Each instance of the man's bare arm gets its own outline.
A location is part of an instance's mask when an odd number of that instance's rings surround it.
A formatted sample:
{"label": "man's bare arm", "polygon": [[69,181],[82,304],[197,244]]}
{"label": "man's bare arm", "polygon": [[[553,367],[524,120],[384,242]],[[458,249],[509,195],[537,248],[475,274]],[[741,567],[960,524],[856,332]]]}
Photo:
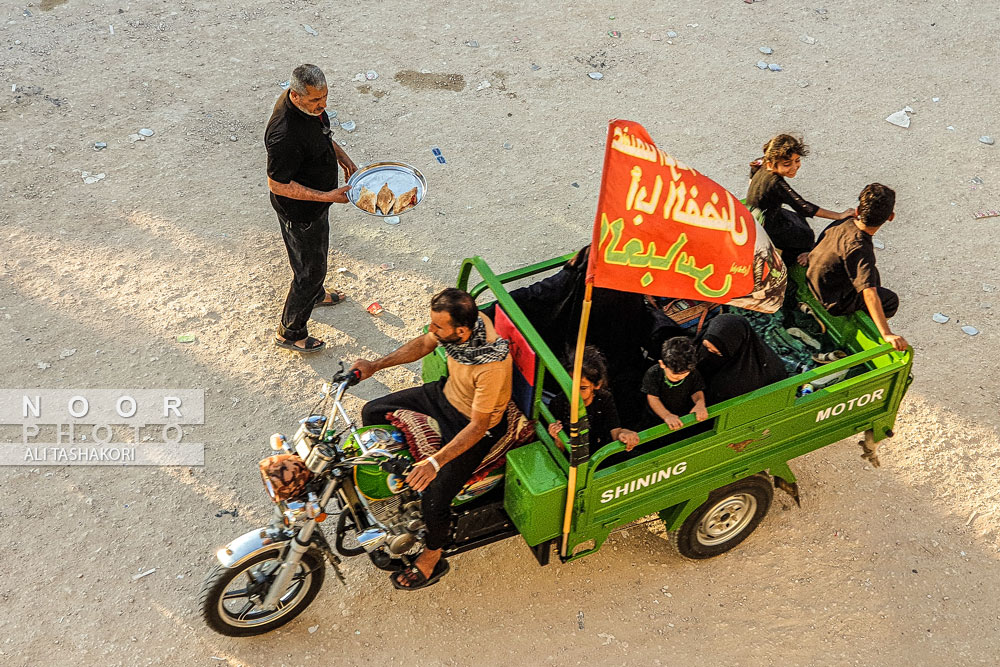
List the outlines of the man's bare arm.
{"label": "man's bare arm", "polygon": [[906,349],[910,344],[901,336],[892,333],[887,320],[885,316],[881,301],[876,287],[870,287],[863,290],[862,294],[868,311],[877,328],[885,341],[891,343],[895,349],[901,351]]}
{"label": "man's bare arm", "polygon": [[393,352],[374,361],[360,360],[355,361],[350,370],[360,370],[362,380],[366,379],[378,371],[387,368],[420,360],[435,349],[438,344],[437,339],[429,333],[417,337],[406,343]]}
{"label": "man's bare arm", "polygon": [[435,478],[439,469],[471,448],[482,439],[489,427],[490,414],[473,411],[470,423],[463,428],[455,437],[431,457],[417,463],[407,476],[406,481],[415,491],[423,491]]}
{"label": "man's bare arm", "polygon": [[277,182],[268,177],[268,184],[270,191],[277,195],[297,200],[339,203],[348,203],[347,192],[350,188],[346,186],[330,191],[322,191],[307,187],[295,181],[291,181],[286,184]]}

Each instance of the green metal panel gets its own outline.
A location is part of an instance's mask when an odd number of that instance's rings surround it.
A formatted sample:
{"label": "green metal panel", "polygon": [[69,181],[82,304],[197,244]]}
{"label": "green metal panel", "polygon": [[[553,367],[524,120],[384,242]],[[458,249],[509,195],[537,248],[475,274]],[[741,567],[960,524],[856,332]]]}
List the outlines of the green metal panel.
{"label": "green metal panel", "polygon": [[[584,482],[584,500],[575,519],[569,548],[594,540],[597,549],[612,529],[650,514],[673,509],[663,517],[678,526],[697,505],[690,499],[704,499],[714,489],[773,467],[783,466],[790,459],[871,428],[884,430],[892,421],[909,380],[910,354],[905,354],[893,365],[874,368],[856,377],[796,399],[796,390],[814,370],[755,392],[747,399],[734,399],[709,410],[711,416],[717,411],[734,413],[736,417],[717,420],[712,430],[609,467],[602,467],[601,461],[625,448],[613,443],[596,452],[590,461],[592,474]],[[868,365],[872,355],[896,355],[887,344],[850,358],[850,365]],[[665,425],[640,433],[643,443],[667,433]],[[761,404],[757,420],[744,408],[748,402]],[[686,504],[681,513],[677,507]]]}
{"label": "green metal panel", "polygon": [[563,470],[555,463],[548,448],[540,442],[533,442],[509,452],[507,456],[504,505],[506,511],[528,544],[532,546],[557,536],[561,533],[562,517],[566,493],[567,477]]}
{"label": "green metal panel", "polygon": [[[767,469],[789,482],[795,481],[786,461],[867,429],[873,429],[876,442],[887,436],[911,378],[912,352],[897,352],[881,340],[872,320],[862,313],[836,318],[825,311],[806,286],[802,267],[792,266],[789,278],[797,283],[797,297],[812,306],[834,342],[851,356],[708,408],[713,429],[610,466],[602,466],[603,461],[625,449],[621,443],[608,444],[579,466],[569,552],[586,545],[573,559],[597,551],[612,529],[657,512],[669,530],[675,528],[717,488]],[[569,465],[565,454],[543,428],[552,415],[538,400],[531,416],[542,419],[536,427],[537,441],[508,453],[504,507],[530,546],[560,535]],[[548,371],[561,392],[569,396],[572,380],[502,285],[555,268],[573,256],[568,255],[495,276],[480,257],[464,260],[457,285],[477,296],[489,290],[538,355],[537,397]],[[861,370],[856,376],[802,397],[795,396],[799,387],[852,367]],[[442,349],[424,359],[423,380],[434,381],[447,373]],[[642,443],[656,440],[670,431],[664,424],[640,433]],[[469,289],[469,281],[473,268],[483,280]],[[681,419],[686,427],[696,422],[693,414]]]}

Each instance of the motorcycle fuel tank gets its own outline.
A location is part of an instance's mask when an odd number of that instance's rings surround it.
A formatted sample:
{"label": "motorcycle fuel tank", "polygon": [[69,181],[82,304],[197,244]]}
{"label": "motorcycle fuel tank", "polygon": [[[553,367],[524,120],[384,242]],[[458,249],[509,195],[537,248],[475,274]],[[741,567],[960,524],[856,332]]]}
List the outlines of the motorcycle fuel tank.
{"label": "motorcycle fuel tank", "polygon": [[[392,497],[402,491],[403,481],[402,477],[382,470],[378,461],[357,466],[354,470],[354,478],[356,487],[365,499],[371,501],[384,500]],[[359,430],[359,436],[366,447],[377,447],[391,451],[397,455],[412,458],[404,443],[405,441],[401,432],[390,426],[374,426]]]}

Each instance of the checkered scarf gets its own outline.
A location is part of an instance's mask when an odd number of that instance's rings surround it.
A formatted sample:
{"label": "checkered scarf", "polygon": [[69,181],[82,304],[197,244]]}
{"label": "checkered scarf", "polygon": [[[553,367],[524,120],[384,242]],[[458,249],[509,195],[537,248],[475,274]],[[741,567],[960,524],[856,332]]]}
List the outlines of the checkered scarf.
{"label": "checkered scarf", "polygon": [[491,343],[486,342],[487,334],[485,325],[482,319],[478,317],[469,340],[463,343],[441,343],[448,355],[459,363],[466,365],[478,365],[505,360],[509,353],[509,342],[505,339],[499,337]]}

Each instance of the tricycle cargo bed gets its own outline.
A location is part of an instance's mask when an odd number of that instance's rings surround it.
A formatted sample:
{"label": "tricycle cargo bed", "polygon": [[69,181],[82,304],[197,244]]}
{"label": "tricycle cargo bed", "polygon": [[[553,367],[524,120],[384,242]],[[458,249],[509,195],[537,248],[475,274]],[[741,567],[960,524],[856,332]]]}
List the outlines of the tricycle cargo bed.
{"label": "tricycle cargo bed", "polygon": [[[612,530],[647,515],[659,513],[668,530],[674,530],[718,488],[760,473],[769,473],[785,488],[794,488],[795,479],[786,463],[793,458],[865,431],[869,447],[891,435],[897,410],[911,381],[912,352],[899,352],[881,341],[872,321],[863,313],[844,318],[829,315],[805,286],[802,268],[793,266],[789,277],[796,282],[799,300],[810,305],[836,345],[849,356],[708,408],[709,420],[697,425],[693,414],[683,417],[684,428],[674,433],[664,424],[641,432],[639,448],[626,455],[623,443],[610,443],[578,462],[572,517],[564,560],[579,557],[598,549]],[[528,544],[533,547],[561,536],[569,479],[570,460],[545,429],[554,418],[542,398],[544,390],[570,394],[572,381],[503,285],[559,266],[568,256],[496,276],[479,257],[465,261],[458,285],[477,296],[490,289],[497,304],[534,355],[530,376],[530,415],[536,422],[537,440],[507,454],[505,510]],[[445,374],[442,357],[433,355],[424,360],[424,378],[427,382]],[[472,267],[478,271],[483,281],[469,290],[468,280]],[[805,384],[821,387],[810,393],[801,393]]]}

